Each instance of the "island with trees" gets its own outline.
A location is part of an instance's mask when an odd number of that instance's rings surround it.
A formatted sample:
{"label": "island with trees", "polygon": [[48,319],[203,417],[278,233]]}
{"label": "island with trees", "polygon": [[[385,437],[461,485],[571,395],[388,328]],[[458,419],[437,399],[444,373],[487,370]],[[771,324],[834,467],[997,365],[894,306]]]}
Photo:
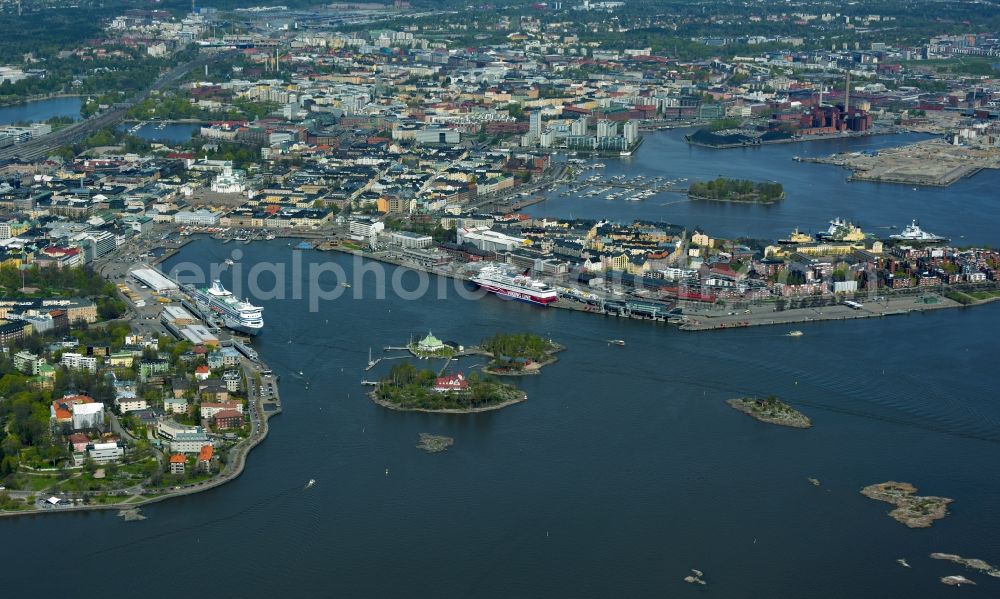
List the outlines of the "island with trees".
{"label": "island with trees", "polygon": [[566,348],[549,339],[529,333],[499,333],[481,342],[479,350],[490,358],[490,362],[483,368],[483,372],[494,375],[513,376],[539,374],[541,368],[557,361],[555,354]]}
{"label": "island with trees", "polygon": [[744,413],[762,422],[795,428],[808,428],[812,426],[810,419],[784,402],[772,395],[763,398],[753,397],[747,397],[727,400],[728,404],[735,409]]}
{"label": "island with trees", "polygon": [[527,400],[526,394],[515,387],[475,373],[465,376],[461,373],[438,376],[433,370],[419,369],[407,362],[394,365],[386,377],[377,382],[369,397],[380,405],[394,410],[451,413],[470,413],[500,409]]}
{"label": "island with trees", "polygon": [[785,194],[782,184],[775,182],[757,182],[746,180],[724,178],[720,177],[708,182],[692,182],[688,190],[689,199],[704,200],[771,204],[785,199]]}

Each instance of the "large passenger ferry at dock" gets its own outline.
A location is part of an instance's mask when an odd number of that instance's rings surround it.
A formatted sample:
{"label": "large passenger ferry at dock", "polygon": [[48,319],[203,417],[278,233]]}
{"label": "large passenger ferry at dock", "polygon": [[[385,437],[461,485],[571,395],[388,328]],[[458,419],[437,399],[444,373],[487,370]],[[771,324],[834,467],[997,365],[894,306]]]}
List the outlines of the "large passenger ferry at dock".
{"label": "large passenger ferry at dock", "polygon": [[252,335],[256,335],[260,333],[263,327],[262,309],[236,297],[216,279],[208,289],[186,286],[184,289],[202,312],[217,315],[222,320],[222,324],[232,330]]}
{"label": "large passenger ferry at dock", "polygon": [[511,298],[545,306],[558,300],[557,291],[543,282],[534,279],[528,275],[528,270],[520,274],[510,271],[505,266],[494,264],[484,266],[477,274],[471,276],[471,281],[480,287],[499,296]]}

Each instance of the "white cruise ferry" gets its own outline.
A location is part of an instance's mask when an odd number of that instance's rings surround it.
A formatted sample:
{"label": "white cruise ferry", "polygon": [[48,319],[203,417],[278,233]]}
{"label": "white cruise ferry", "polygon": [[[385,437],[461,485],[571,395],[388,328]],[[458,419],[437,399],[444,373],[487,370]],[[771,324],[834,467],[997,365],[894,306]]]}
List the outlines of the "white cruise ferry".
{"label": "white cruise ferry", "polygon": [[194,301],[202,311],[215,313],[220,316],[224,325],[230,329],[252,335],[256,335],[260,333],[263,327],[262,309],[236,297],[222,285],[221,281],[216,279],[209,288],[205,289],[188,286],[186,290]]}
{"label": "white cruise ferry", "polygon": [[557,291],[543,282],[534,279],[527,275],[527,271],[521,274],[510,271],[507,267],[497,264],[490,264],[483,267],[478,273],[471,277],[471,281],[485,290],[503,297],[507,297],[545,306],[557,300]]}

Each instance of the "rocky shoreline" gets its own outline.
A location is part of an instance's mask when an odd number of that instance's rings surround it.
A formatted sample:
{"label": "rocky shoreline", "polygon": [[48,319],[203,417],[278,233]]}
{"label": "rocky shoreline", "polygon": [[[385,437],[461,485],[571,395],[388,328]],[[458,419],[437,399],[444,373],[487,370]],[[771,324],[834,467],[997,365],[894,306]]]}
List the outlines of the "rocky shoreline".
{"label": "rocky shoreline", "polygon": [[445,451],[455,443],[452,437],[434,435],[427,433],[419,433],[419,442],[416,447],[428,453],[439,453]]}
{"label": "rocky shoreline", "polygon": [[897,506],[888,514],[893,518],[911,528],[929,528],[935,520],[944,518],[947,514],[947,506],[955,500],[950,498],[931,496],[919,496],[915,494],[918,489],[911,484],[904,482],[889,481],[883,483],[873,484],[865,487],[860,491],[863,496]]}
{"label": "rocky shoreline", "polygon": [[1000,569],[990,564],[983,560],[975,558],[967,558],[954,554],[938,553],[937,552],[930,554],[931,559],[950,561],[995,578],[1000,578]]}
{"label": "rocky shoreline", "polygon": [[529,366],[521,370],[498,370],[492,369],[488,366],[484,366],[481,370],[483,373],[495,376],[532,376],[541,374],[541,369],[558,361],[558,357],[551,356],[546,360],[541,362],[535,363],[534,367]]}
{"label": "rocky shoreline", "polygon": [[478,407],[457,409],[453,408],[439,409],[415,408],[403,407],[384,400],[378,397],[377,389],[368,393],[369,398],[376,404],[389,409],[402,412],[416,412],[440,414],[467,414],[494,411],[508,407],[522,402],[527,400],[527,395],[521,392],[517,398],[491,405]]}
{"label": "rocky shoreline", "polygon": [[773,205],[787,199],[784,193],[778,198],[766,200],[755,197],[719,198],[715,198],[704,196],[694,195],[689,193],[687,197],[691,200],[696,201],[725,202],[725,203],[746,204]]}

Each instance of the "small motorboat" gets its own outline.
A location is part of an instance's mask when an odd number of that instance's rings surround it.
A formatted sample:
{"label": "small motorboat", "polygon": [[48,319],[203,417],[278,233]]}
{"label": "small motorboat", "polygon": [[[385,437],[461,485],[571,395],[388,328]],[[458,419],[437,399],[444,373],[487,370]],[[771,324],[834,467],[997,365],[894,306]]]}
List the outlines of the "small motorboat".
{"label": "small motorboat", "polygon": [[787,333],[787,336],[792,337],[798,337],[803,336],[803,332],[798,330],[794,330]]}
{"label": "small motorboat", "polygon": [[625,346],[626,344],[624,340],[618,339],[611,339],[607,341],[609,342],[607,343],[620,346]]}
{"label": "small motorboat", "polygon": [[315,485],[315,481],[316,483],[315,479],[309,479],[305,487],[305,489],[308,489]]}

